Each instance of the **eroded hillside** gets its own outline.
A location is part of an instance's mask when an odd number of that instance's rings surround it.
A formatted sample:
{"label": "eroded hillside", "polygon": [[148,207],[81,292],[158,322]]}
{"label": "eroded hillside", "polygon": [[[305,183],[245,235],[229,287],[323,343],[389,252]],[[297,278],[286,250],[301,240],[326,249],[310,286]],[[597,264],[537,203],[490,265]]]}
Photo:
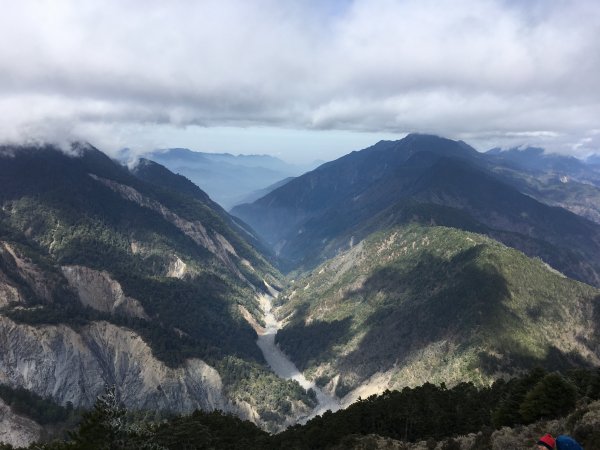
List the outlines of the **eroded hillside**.
{"label": "eroded hillside", "polygon": [[142,161],[133,173],[91,146],[77,144],[68,155],[50,146],[3,148],[0,154],[0,318],[1,324],[0,383],[25,388],[64,404],[69,400],[76,406],[89,407],[107,385],[119,385],[126,405],[135,409],[160,409],[182,412],[198,408],[227,410],[272,429],[310,410],[314,401],[297,383],[280,379],[271,373],[255,343],[257,336],[244,315],[259,323],[263,319],[257,296],[266,289],[265,281],[278,286],[280,274],[261,253],[247,226],[233,219],[193,183],[150,161]]}

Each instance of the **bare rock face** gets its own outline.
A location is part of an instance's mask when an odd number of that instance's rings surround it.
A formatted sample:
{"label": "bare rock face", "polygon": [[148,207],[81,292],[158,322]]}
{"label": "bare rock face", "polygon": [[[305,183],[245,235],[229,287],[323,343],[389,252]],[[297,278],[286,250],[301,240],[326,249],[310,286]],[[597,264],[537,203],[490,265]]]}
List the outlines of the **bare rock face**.
{"label": "bare rock face", "polygon": [[0,443],[10,444],[15,447],[27,447],[32,443],[40,439],[42,432],[42,427],[35,422],[27,418],[14,414],[9,406],[4,403],[0,398]]}
{"label": "bare rock face", "polygon": [[[23,299],[18,289],[13,280],[5,274],[3,270],[0,270],[0,308],[6,307],[12,304],[22,303]],[[16,266],[16,263],[5,242],[0,241],[0,267],[8,264]]]}
{"label": "bare rock face", "polygon": [[[38,297],[46,301],[51,301],[52,297],[51,292],[52,282],[48,280],[43,271],[26,258],[19,254],[15,248],[10,244],[0,240],[0,307],[4,307],[13,304],[24,303],[26,300],[19,283],[26,286]],[[3,270],[3,266],[10,269],[9,271]]]}
{"label": "bare rock face", "polygon": [[75,289],[80,299],[83,304],[99,311],[147,319],[149,319],[139,301],[135,299],[125,296],[120,284],[116,280],[112,279],[107,272],[94,270],[83,266],[63,266],[62,270],[71,287]]}
{"label": "bare rock face", "polygon": [[10,283],[10,281],[5,278],[0,271],[0,308],[1,308],[17,303],[22,303],[22,298],[17,288]]}
{"label": "bare rock face", "polygon": [[174,255],[170,263],[166,276],[181,279],[185,277],[188,272],[187,264],[176,255]]}
{"label": "bare rock face", "polygon": [[23,256],[11,245],[3,241],[2,246],[7,253],[12,257],[19,273],[22,278],[36,294],[40,298],[48,301],[52,301],[52,284],[44,274],[44,271],[38,267],[27,258]]}
{"label": "bare rock face", "polygon": [[156,409],[180,412],[189,412],[195,409],[210,410],[234,410],[223,397],[221,380],[217,371],[199,359],[190,359],[180,368],[169,368],[154,357],[149,346],[135,332],[104,322],[95,322],[76,331],[65,325],[35,327],[16,323],[5,317],[0,316],[0,382],[15,387],[24,387],[44,397],[50,396],[63,405],[69,400],[76,406],[91,407],[98,395],[102,394],[106,385],[116,385],[125,405],[132,409]]}

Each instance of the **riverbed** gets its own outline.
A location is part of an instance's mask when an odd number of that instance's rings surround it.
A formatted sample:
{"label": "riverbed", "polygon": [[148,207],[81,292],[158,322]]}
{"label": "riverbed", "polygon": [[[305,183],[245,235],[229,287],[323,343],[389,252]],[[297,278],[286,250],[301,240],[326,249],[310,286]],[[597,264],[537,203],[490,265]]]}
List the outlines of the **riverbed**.
{"label": "riverbed", "polygon": [[300,420],[300,423],[304,423],[317,415],[321,415],[328,410],[335,411],[340,410],[340,404],[337,398],[326,393],[312,382],[307,380],[291,360],[281,350],[275,343],[275,337],[277,333],[282,326],[282,322],[278,321],[273,313],[273,297],[268,295],[261,295],[259,299],[264,316],[265,327],[263,331],[259,333],[257,344],[274,373],[283,378],[297,381],[304,388],[314,390],[318,404],[310,414]]}

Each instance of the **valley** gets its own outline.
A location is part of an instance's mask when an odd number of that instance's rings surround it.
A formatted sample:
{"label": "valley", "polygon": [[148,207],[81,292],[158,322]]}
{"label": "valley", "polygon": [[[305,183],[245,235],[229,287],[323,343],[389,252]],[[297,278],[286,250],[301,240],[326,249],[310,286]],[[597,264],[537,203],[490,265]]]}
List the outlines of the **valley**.
{"label": "valley", "polygon": [[277,332],[283,327],[283,322],[276,319],[273,310],[273,301],[278,294],[274,291],[270,291],[272,295],[263,295],[260,300],[264,315],[264,319],[265,327],[258,331],[258,338],[257,343],[270,367],[279,377],[296,381],[306,390],[312,390],[318,403],[311,413],[303,417],[299,418],[298,423],[304,423],[317,415],[320,415],[329,410],[333,412],[337,411],[341,407],[339,399],[326,393],[313,382],[308,381],[286,354],[284,354],[276,343]]}
{"label": "valley", "polygon": [[[158,416],[217,410],[233,414],[273,434],[345,416],[344,410],[378,395],[432,384],[451,387],[468,383],[484,390],[499,380],[508,380],[536,370],[593,370],[600,365],[600,225],[594,222],[594,179],[589,168],[568,171],[571,183],[547,186],[557,167],[525,171],[513,159],[479,153],[464,143],[434,136],[412,134],[400,141],[384,141],[269,188],[265,196],[227,212],[191,181],[146,158],[128,169],[91,146],[78,144],[70,156],[51,146],[14,148],[10,157],[0,155],[0,338],[0,384],[77,408],[89,409],[107,385],[115,386],[122,405],[133,411],[157,411]],[[15,433],[15,443],[45,435],[39,424]],[[557,205],[582,192],[589,196],[565,209]],[[8,414],[5,428],[30,423]]]}
{"label": "valley", "polygon": [[53,147],[13,149],[17,156],[0,154],[0,291],[2,295],[0,318],[0,383],[15,388],[25,388],[42,397],[48,396],[63,405],[69,401],[77,408],[89,408],[106,385],[118,385],[126,407],[184,414],[197,409],[230,411],[274,431],[310,411],[315,402],[297,382],[280,378],[271,372],[255,342],[256,334],[240,312],[241,308],[259,322],[263,317],[256,295],[266,290],[263,279],[277,287],[282,276],[255,247],[260,247],[246,229],[191,182],[146,159],[131,172],[92,147],[81,146],[70,156]]}
{"label": "valley", "polygon": [[600,0],[486,0],[182,1],[4,0],[0,18],[0,450],[529,450],[534,447],[563,450],[561,434],[578,450],[600,450],[600,24]]}

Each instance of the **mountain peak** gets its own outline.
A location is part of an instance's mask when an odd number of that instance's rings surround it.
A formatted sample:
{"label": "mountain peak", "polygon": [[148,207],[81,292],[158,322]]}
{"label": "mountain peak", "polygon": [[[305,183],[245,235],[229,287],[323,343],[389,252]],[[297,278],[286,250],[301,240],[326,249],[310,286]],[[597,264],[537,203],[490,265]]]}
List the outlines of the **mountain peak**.
{"label": "mountain peak", "polygon": [[457,141],[432,134],[411,133],[404,138],[396,142],[396,148],[401,151],[410,155],[420,152],[429,152],[441,156],[457,157],[462,159],[467,158],[479,157],[479,153],[472,147],[462,141]]}
{"label": "mountain peak", "polygon": [[412,133],[407,134],[404,139],[409,139],[413,140],[423,138],[428,138],[445,139],[438,135],[430,133],[410,132]]}
{"label": "mountain peak", "polygon": [[[393,141],[389,140],[381,140],[369,148],[365,149],[370,152],[376,151],[381,153],[390,152],[390,156],[402,154],[408,157],[419,152],[428,152],[442,156],[450,156],[464,158],[478,157],[479,152],[463,141],[457,141],[433,134],[419,133],[410,133],[401,139]],[[351,154],[360,154],[364,151],[351,152]],[[340,160],[346,158],[342,157]]]}
{"label": "mountain peak", "polygon": [[423,133],[410,133],[399,141],[414,144],[429,145],[436,144],[457,145],[476,151],[462,140],[455,140],[437,135],[433,134]]}

